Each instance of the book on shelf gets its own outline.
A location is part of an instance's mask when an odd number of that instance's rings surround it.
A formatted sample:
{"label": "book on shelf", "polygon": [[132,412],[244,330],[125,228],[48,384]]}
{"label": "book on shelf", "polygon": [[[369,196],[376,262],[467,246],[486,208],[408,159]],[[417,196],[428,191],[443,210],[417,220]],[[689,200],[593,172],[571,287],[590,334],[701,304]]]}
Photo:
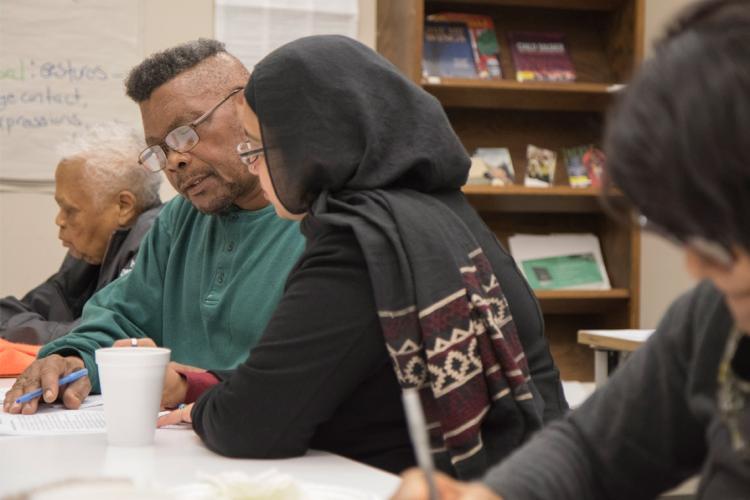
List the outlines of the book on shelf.
{"label": "book on shelf", "polygon": [[480,158],[472,155],[471,160],[471,164],[466,184],[469,185],[490,185],[491,181],[488,176],[488,169],[486,163]]}
{"label": "book on shelf", "polygon": [[606,160],[604,152],[592,145],[583,155],[583,164],[591,180],[591,187],[602,187],[602,178]]}
{"label": "book on shelf", "polygon": [[512,160],[508,148],[484,147],[476,149],[472,158],[481,163],[485,169],[484,175],[487,180],[487,183],[496,186],[513,185],[515,176]]}
{"label": "book on shelf", "polygon": [[553,183],[556,166],[557,156],[554,151],[534,146],[529,144],[527,147],[527,160],[526,173],[524,181],[524,185],[530,187],[548,187]]}
{"label": "book on shelf", "polygon": [[517,234],[509,238],[509,249],[518,266],[532,288],[536,290],[611,290],[610,283],[603,260],[598,236],[591,234],[566,234],[539,235]]}
{"label": "book on shelf", "polygon": [[586,187],[600,187],[605,158],[604,153],[593,145],[585,145],[568,148],[564,148],[562,152],[568,175],[570,186],[575,188]]}
{"label": "book on shelf", "polygon": [[500,47],[496,37],[492,17],[484,15],[451,12],[431,14],[427,17],[427,21],[438,21],[461,22],[466,24],[468,28],[478,77],[484,79],[502,79],[502,73],[500,59]]}
{"label": "book on shelf", "polygon": [[511,50],[511,54],[515,69],[517,81],[556,81],[560,82],[575,81],[576,74],[562,33],[540,32],[509,32],[508,37]]}
{"label": "book on shelf", "polygon": [[435,77],[476,78],[477,74],[475,61],[468,28],[466,24],[462,22],[434,21],[426,20],[424,26],[424,35],[423,58],[422,62],[423,74],[425,78]]}

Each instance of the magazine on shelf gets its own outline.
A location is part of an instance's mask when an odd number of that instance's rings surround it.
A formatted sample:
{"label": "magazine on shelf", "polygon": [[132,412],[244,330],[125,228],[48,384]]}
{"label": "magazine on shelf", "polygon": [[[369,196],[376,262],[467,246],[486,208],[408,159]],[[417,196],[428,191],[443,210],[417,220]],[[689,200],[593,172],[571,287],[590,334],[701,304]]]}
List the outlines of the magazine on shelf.
{"label": "magazine on shelf", "polygon": [[484,174],[490,184],[497,186],[513,185],[515,178],[513,165],[509,150],[506,148],[496,148],[484,147],[482,148],[477,148],[472,158],[476,158],[484,164],[486,170]]}
{"label": "magazine on shelf", "polygon": [[595,234],[554,234],[540,235],[519,234],[509,237],[509,249],[518,266],[532,288],[538,290],[609,290],[611,287],[602,256],[599,240]]}
{"label": "magazine on shelf", "polygon": [[583,154],[589,149],[589,145],[565,148],[562,151],[563,160],[567,169],[569,183],[571,187],[578,188],[590,187],[592,183],[589,175],[583,163]]}
{"label": "magazine on shelf", "polygon": [[433,14],[426,18],[430,21],[464,22],[468,28],[478,77],[484,79],[502,79],[502,72],[500,62],[500,47],[496,37],[493,20],[490,16],[462,13],[448,12]]}
{"label": "magazine on shelf", "polygon": [[536,32],[510,32],[508,35],[512,58],[515,69],[517,81],[572,81],[576,80],[576,74],[562,33]]}
{"label": "magazine on shelf", "polygon": [[537,147],[533,145],[527,145],[527,164],[524,185],[530,187],[548,187],[553,183],[556,166],[557,156],[554,151]]}
{"label": "magazine on shelf", "polygon": [[562,152],[568,175],[570,187],[600,187],[602,171],[604,166],[605,158],[604,153],[593,145],[585,145],[568,148],[564,148]]}
{"label": "magazine on shelf", "polygon": [[436,77],[476,78],[477,74],[475,61],[468,28],[466,24],[461,22],[433,21],[425,20],[422,69],[424,78]]}

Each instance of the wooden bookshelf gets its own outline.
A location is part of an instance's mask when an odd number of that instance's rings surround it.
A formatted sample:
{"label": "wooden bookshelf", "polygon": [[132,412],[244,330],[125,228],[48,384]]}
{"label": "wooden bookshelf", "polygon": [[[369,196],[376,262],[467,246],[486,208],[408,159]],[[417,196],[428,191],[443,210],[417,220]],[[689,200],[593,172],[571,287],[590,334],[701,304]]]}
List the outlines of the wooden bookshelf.
{"label": "wooden bookshelf", "polygon": [[[611,221],[602,208],[600,189],[571,189],[560,153],[561,148],[601,142],[605,114],[616,92],[640,62],[643,52],[644,0],[378,0],[377,49],[413,80],[441,101],[456,132],[469,153],[478,147],[508,147],[514,165],[516,186],[466,185],[463,191],[504,246],[512,234],[595,233],[599,238],[612,289],[604,291],[537,291],[552,352],[565,379],[593,380],[593,355],[587,347],[577,344],[576,333],[579,329],[638,328],[640,285],[640,235],[636,227]],[[424,17],[436,12],[460,12],[490,15],[493,19],[501,52],[502,80],[439,78],[423,79],[421,68]],[[578,79],[574,82],[517,82],[507,41],[508,31],[563,32]],[[559,152],[553,187],[545,188],[528,188],[521,185],[525,173],[526,147],[529,143]],[[615,191],[606,195],[617,197],[622,196]]]}
{"label": "wooden bookshelf", "polygon": [[515,109],[581,111],[604,111],[610,103],[612,95],[620,86],[601,83],[583,83],[571,82],[567,83],[545,82],[519,82],[507,80],[496,80],[492,81],[471,79],[437,79],[432,77],[428,80],[422,80],[422,86],[429,92],[434,95],[447,107]]}

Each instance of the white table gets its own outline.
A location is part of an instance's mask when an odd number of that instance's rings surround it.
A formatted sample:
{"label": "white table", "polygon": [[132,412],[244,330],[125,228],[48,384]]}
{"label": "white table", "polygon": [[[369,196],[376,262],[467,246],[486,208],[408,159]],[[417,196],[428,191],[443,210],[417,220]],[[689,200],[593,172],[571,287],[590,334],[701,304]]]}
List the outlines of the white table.
{"label": "white table", "polygon": [[[363,464],[327,452],[312,451],[303,457],[279,460],[262,460],[234,459],[223,457],[208,450],[190,428],[180,429],[157,429],[154,446],[129,448],[107,446],[105,434],[92,434],[36,437],[0,437],[0,497],[58,480],[74,478],[107,477],[128,477],[138,484],[154,482],[167,487],[198,481],[198,473],[212,474],[229,471],[242,471],[251,475],[274,468],[302,482],[329,484],[371,493],[377,498],[386,498],[395,491],[399,481],[397,476]],[[13,379],[0,379],[0,387],[9,387]]]}
{"label": "white table", "polygon": [[595,350],[595,381],[596,387],[600,387],[608,378],[611,372],[621,360],[622,353],[630,353],[646,342],[654,330],[640,329],[642,330],[578,330],[578,343],[587,345]]}

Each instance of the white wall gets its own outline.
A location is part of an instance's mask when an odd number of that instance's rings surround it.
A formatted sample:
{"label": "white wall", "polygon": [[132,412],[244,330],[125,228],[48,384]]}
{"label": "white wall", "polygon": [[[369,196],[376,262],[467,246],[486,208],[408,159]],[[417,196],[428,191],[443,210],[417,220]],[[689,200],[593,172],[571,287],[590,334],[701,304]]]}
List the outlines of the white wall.
{"label": "white wall", "polygon": [[[56,238],[57,231],[53,221],[56,208],[49,186],[44,194],[25,192],[18,193],[0,192],[0,297],[8,294],[21,295],[55,271],[65,253]],[[190,39],[213,36],[213,0],[193,0],[188,2],[175,0],[144,0],[144,56],[153,52]],[[642,241],[642,283],[641,326],[653,327],[669,303],[692,283],[682,268],[682,258],[679,252],[665,243],[646,234]],[[690,0],[646,0],[646,45],[661,31],[664,21]],[[375,35],[375,0],[360,0],[360,40],[374,47]],[[171,198],[174,192],[165,181],[163,199]]]}
{"label": "white wall", "polygon": [[[641,250],[641,328],[654,328],[670,303],[679,295],[690,288],[695,283],[684,270],[682,252],[672,245],[657,237],[644,233],[642,237]],[[690,4],[692,0],[646,0],[645,38],[646,38],[647,55],[650,54],[652,42],[661,35],[665,24],[683,7]]]}

